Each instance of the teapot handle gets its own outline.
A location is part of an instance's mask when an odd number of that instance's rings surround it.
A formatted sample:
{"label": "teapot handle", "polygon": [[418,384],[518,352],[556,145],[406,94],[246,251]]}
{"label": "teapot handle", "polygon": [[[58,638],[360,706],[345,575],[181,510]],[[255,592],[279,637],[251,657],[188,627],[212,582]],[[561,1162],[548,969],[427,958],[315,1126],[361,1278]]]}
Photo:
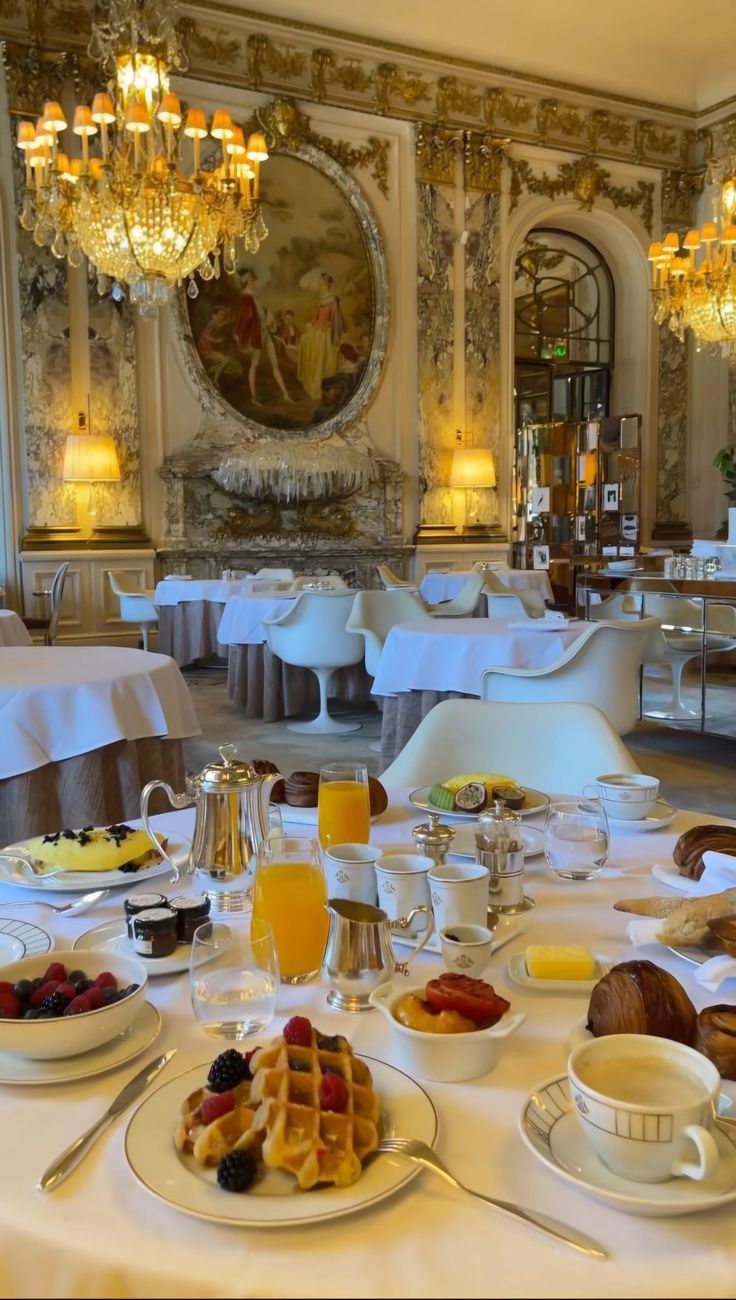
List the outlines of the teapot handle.
{"label": "teapot handle", "polygon": [[260,837],[261,844],[269,839],[270,829],[269,817],[271,792],[278,781],[282,779],[279,773],[271,773],[263,777],[259,792],[258,810]]}
{"label": "teapot handle", "polygon": [[406,961],[398,962],[394,959],[395,973],[407,975],[409,966],[414,959],[429,941],[435,930],[434,916],[431,907],[424,905],[419,905],[411,910],[406,918],[399,918],[390,922],[391,928],[407,929],[416,915],[426,914],[428,918],[428,927],[423,938],[417,945]]}
{"label": "teapot handle", "polygon": [[144,787],[141,794],[141,817],[144,828],[157,850],[172,868],[171,884],[177,884],[181,879],[181,871],[161,845],[149,823],[148,806],[152,793],[158,788],[163,789],[172,806],[177,809],[183,809],[194,801],[188,793],[176,794],[168,783],[158,780],[152,780]]}

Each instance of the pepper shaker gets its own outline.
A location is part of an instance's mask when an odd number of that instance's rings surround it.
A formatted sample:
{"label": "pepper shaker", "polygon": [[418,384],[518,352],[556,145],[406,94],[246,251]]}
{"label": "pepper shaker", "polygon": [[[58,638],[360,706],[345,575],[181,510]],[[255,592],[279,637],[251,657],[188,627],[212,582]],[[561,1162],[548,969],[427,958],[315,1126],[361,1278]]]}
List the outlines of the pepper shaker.
{"label": "pepper shaker", "polygon": [[437,866],[444,865],[453,840],[455,836],[455,831],[453,827],[440,823],[439,814],[429,813],[429,823],[423,823],[414,827],[412,832],[418,852],[432,858]]}
{"label": "pepper shaker", "polygon": [[500,914],[513,914],[529,910],[534,906],[534,900],[524,894],[524,848],[521,836],[521,820],[518,814],[504,805],[501,800],[496,800],[493,809],[481,813],[476,834],[476,861],[489,870],[489,911]]}

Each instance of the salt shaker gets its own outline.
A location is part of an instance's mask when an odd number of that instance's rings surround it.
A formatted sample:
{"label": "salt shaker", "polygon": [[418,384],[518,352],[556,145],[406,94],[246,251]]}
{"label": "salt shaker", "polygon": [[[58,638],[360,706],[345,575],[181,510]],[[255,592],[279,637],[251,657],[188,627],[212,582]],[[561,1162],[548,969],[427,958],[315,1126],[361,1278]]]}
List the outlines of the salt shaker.
{"label": "salt shaker", "polygon": [[489,869],[489,911],[501,914],[512,914],[529,910],[535,902],[524,894],[524,847],[521,835],[521,820],[518,814],[504,805],[501,800],[495,800],[494,808],[481,813],[476,834],[476,861]]}
{"label": "salt shaker", "polygon": [[419,853],[431,857],[437,866],[446,864],[446,857],[455,836],[455,831],[453,827],[440,823],[439,814],[429,813],[429,823],[419,824],[413,828],[412,833]]}

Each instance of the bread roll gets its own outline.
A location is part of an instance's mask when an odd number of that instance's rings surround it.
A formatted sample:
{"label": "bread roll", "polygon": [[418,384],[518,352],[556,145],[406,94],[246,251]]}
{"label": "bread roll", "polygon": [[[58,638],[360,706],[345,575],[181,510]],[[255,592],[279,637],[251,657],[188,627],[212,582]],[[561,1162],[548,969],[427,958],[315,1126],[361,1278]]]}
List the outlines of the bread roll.
{"label": "bread roll", "polygon": [[706,1008],[698,1014],[693,1046],[711,1060],[725,1079],[736,1080],[736,1006],[720,1004]]}
{"label": "bread roll", "polygon": [[673,860],[681,875],[696,880],[700,879],[705,869],[702,856],[705,851],[718,851],[736,856],[736,827],[707,824],[692,828],[680,836],[673,851]]}

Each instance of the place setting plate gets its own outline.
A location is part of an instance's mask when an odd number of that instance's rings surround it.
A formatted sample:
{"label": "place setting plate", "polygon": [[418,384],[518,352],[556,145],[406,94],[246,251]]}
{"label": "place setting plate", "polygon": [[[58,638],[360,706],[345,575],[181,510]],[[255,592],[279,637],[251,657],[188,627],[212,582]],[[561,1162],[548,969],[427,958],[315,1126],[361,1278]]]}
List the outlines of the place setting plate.
{"label": "place setting plate", "polygon": [[[538,1085],[524,1101],[519,1118],[519,1128],[522,1139],[529,1150],[556,1175],[611,1208],[640,1217],[673,1217],[717,1208],[736,1201],[736,1130],[712,1129],[719,1148],[720,1162],[714,1176],[699,1182],[688,1178],[673,1178],[663,1183],[644,1183],[631,1181],[611,1172],[588,1145],[580,1127],[570,1095],[569,1081],[566,1075],[556,1075]],[[721,1093],[718,1106],[720,1114],[733,1116],[735,1108],[731,1098]]]}
{"label": "place setting plate", "polygon": [[171,975],[188,971],[192,949],[191,943],[180,943],[168,957],[153,958],[140,954],[128,936],[126,919],[122,917],[104,922],[79,936],[73,946],[74,950],[88,951],[98,949],[105,949],[136,961],[145,969],[149,977]]}
{"label": "place setting plate", "polygon": [[[396,1193],[416,1177],[421,1168],[402,1157],[384,1153],[369,1158],[358,1181],[347,1187],[328,1186],[307,1191],[300,1189],[294,1177],[280,1171],[266,1170],[246,1195],[229,1194],[217,1186],[215,1168],[205,1169],[177,1150],[173,1137],[177,1118],[185,1099],[205,1082],[209,1061],[171,1079],[146,1098],[131,1117],[125,1135],[125,1156],[131,1172],[147,1191],[172,1207],[197,1218],[245,1227],[277,1228],[322,1222],[358,1212]],[[392,1065],[361,1055],[369,1067],[383,1107],[381,1136],[412,1136],[434,1147],[438,1132],[438,1117],[430,1097],[416,1081]]]}
{"label": "place setting plate", "polygon": [[[424,812],[438,814],[444,818],[466,821],[476,821],[478,816],[477,810],[472,812],[450,811],[440,808],[429,802],[429,793],[432,787],[428,785],[410,792],[409,800],[415,807]],[[524,786],[525,792],[525,802],[521,809],[516,810],[522,818],[538,815],[546,810],[550,801],[549,796],[540,791]]]}
{"label": "place setting plate", "polygon": [[49,934],[38,926],[14,917],[10,918],[0,917],[0,966],[4,966],[27,956],[43,955],[53,949],[53,940]]}
{"label": "place setting plate", "polygon": [[[491,914],[488,920],[488,926],[493,929],[494,940],[490,952],[491,956],[513,939],[521,936],[524,932],[524,925],[518,916],[506,916]],[[420,941],[422,936],[409,936],[403,931],[391,929],[391,943],[415,948]],[[441,941],[436,928],[431,937],[423,949],[423,952],[441,954]]]}
{"label": "place setting plate", "polygon": [[614,966],[614,959],[594,953],[595,967],[594,976],[588,980],[561,980],[533,978],[528,973],[524,952],[512,955],[506,966],[506,975],[511,982],[524,989],[557,994],[575,994],[591,992],[600,979]]}
{"label": "place setting plate", "polygon": [[45,1059],[27,1058],[0,1052],[0,1085],[38,1086],[68,1083],[93,1077],[126,1064],[147,1049],[159,1036],[162,1026],[162,1016],[150,1002],[144,1002],[136,1019],[123,1034],[90,1051],[63,1058]]}
{"label": "place setting plate", "polygon": [[[93,890],[135,885],[169,871],[170,864],[162,857],[159,861],[135,871],[77,872],[60,871],[42,875],[31,875],[11,874],[7,869],[7,864],[0,858],[0,882],[27,889],[43,892],[85,892]],[[169,837],[167,843],[167,853],[176,866],[182,871],[186,866],[191,849],[191,842],[184,838]],[[4,855],[20,854],[19,861],[21,856],[27,853],[27,847],[22,841],[8,846],[1,851]]]}

